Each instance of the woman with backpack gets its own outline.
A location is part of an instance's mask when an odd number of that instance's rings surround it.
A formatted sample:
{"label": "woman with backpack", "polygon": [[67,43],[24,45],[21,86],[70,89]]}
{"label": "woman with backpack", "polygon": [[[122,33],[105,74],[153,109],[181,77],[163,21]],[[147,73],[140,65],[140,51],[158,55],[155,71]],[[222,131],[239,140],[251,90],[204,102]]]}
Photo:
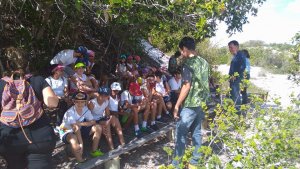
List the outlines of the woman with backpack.
{"label": "woman with backpack", "polygon": [[50,110],[49,114],[51,114],[52,120],[53,125],[58,126],[61,124],[64,114],[68,109],[68,101],[69,103],[68,94],[69,94],[68,87],[68,80],[63,76],[64,66],[63,66],[59,64],[54,64],[49,66],[49,72],[50,76],[49,76],[45,79],[52,89],[57,97],[59,98],[59,105],[56,109],[52,110],[54,111]]}
{"label": "woman with backpack", "polygon": [[54,108],[58,105],[58,98],[43,77],[39,76],[27,76],[25,72],[28,64],[28,61],[24,54],[24,52],[19,49],[13,48],[8,48],[5,53],[8,61],[7,67],[8,75],[0,80],[0,98],[1,102],[0,133],[0,154],[4,157],[8,164],[8,169],[22,169],[26,168],[31,169],[35,169],[39,168],[48,169],[53,168],[51,164],[51,155],[56,143],[54,131],[50,125],[50,121],[47,117],[42,108],[42,101],[46,106]]}

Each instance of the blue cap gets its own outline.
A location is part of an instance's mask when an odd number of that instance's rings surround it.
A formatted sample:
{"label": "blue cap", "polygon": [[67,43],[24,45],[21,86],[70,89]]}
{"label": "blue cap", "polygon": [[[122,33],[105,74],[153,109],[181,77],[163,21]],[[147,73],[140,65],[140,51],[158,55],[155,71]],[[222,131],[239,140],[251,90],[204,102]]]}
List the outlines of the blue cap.
{"label": "blue cap", "polygon": [[108,95],[110,94],[110,89],[107,87],[100,87],[98,90],[98,92],[99,94]]}
{"label": "blue cap", "polygon": [[120,59],[126,59],[128,57],[124,54],[121,54],[120,57]]}
{"label": "blue cap", "polygon": [[77,50],[75,51],[78,53],[80,53],[85,56],[88,56],[88,51],[87,53],[88,49],[87,48],[83,46],[79,46]]}

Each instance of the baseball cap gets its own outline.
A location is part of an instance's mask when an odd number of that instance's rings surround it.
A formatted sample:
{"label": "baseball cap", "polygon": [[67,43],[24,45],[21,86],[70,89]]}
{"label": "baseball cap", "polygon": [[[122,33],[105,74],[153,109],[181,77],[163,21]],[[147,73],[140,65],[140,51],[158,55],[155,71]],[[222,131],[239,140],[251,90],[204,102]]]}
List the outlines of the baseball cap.
{"label": "baseball cap", "polygon": [[121,87],[120,83],[117,82],[113,82],[111,85],[111,90],[116,90],[121,91],[122,90]]}
{"label": "baseball cap", "polygon": [[127,60],[133,60],[133,56],[129,56],[128,55]]}
{"label": "baseball cap", "polygon": [[134,55],[134,61],[135,59],[138,63],[141,59],[140,56],[136,55],[135,57]]}
{"label": "baseball cap", "polygon": [[76,51],[77,53],[81,53],[81,54],[86,56],[87,54],[88,56],[87,50],[88,52],[87,48],[83,46],[79,46],[77,50]]}
{"label": "baseball cap", "polygon": [[98,93],[102,95],[102,94],[105,95],[109,95],[110,93],[110,91],[108,87],[101,87],[98,89]]}
{"label": "baseball cap", "polygon": [[144,84],[143,83],[143,81],[142,77],[138,77],[137,79],[137,83],[140,85]]}
{"label": "baseball cap", "polygon": [[90,58],[94,58],[95,56],[95,52],[91,50],[88,50],[87,53]]}
{"label": "baseball cap", "polygon": [[120,57],[120,59],[126,59],[127,58],[125,54],[121,54]]}
{"label": "baseball cap", "polygon": [[141,96],[142,94],[142,92],[138,83],[133,82],[131,83],[130,83],[129,87],[129,91],[132,95],[137,96]]}
{"label": "baseball cap", "polygon": [[148,74],[149,72],[149,68],[143,68],[142,70],[142,74]]}
{"label": "baseball cap", "polygon": [[72,98],[75,100],[87,100],[87,94],[83,92],[77,92],[75,93],[74,93]]}
{"label": "baseball cap", "polygon": [[84,63],[80,62],[77,62],[79,63],[76,63],[74,67],[75,69],[83,67],[85,68],[86,67]]}

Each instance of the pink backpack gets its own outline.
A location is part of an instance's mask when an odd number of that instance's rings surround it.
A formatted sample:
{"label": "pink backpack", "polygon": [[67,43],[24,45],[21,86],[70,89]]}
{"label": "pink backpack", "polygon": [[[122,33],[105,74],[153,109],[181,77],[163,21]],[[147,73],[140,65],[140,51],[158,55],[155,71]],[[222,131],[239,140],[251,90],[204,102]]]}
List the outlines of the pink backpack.
{"label": "pink backpack", "polygon": [[41,103],[36,96],[34,91],[30,84],[25,80],[14,80],[8,77],[4,77],[1,79],[7,82],[4,88],[2,96],[2,110],[0,118],[1,122],[6,125],[13,128],[17,128],[21,127],[22,130],[27,140],[31,143],[31,142],[27,137],[24,131],[23,127],[29,125],[33,123],[40,118],[43,113],[44,112],[42,108]]}

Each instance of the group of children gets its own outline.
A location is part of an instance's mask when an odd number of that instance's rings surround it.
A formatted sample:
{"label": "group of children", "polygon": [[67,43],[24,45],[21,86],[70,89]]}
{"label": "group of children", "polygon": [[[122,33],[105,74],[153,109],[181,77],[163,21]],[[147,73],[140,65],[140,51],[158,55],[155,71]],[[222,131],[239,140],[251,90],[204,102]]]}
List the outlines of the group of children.
{"label": "group of children", "polygon": [[[158,130],[157,121],[162,121],[162,117],[163,113],[170,117],[170,113],[177,100],[181,85],[181,75],[179,70],[175,71],[172,76],[166,71],[158,68],[150,67],[140,67],[141,58],[137,55],[131,56],[121,55],[117,64],[115,73],[118,78],[110,84],[107,80],[96,79],[91,73],[95,62],[95,53],[82,46],[75,50],[65,50],[60,52],[52,59],[49,71],[50,75],[46,80],[60,100],[59,108],[57,112],[57,117],[56,125],[58,125],[57,130],[62,141],[71,145],[72,151],[75,157],[78,162],[84,162],[82,155],[83,151],[83,138],[91,138],[92,142],[92,147],[91,156],[95,157],[103,155],[99,149],[99,141],[103,133],[107,141],[111,151],[114,147],[110,128],[114,128],[119,140],[121,148],[125,143],[123,135],[123,130],[131,127],[133,122],[135,136],[140,138],[143,132],[149,132]],[[139,120],[139,113],[142,113],[141,119]],[[143,121],[140,126],[139,121]]]}

